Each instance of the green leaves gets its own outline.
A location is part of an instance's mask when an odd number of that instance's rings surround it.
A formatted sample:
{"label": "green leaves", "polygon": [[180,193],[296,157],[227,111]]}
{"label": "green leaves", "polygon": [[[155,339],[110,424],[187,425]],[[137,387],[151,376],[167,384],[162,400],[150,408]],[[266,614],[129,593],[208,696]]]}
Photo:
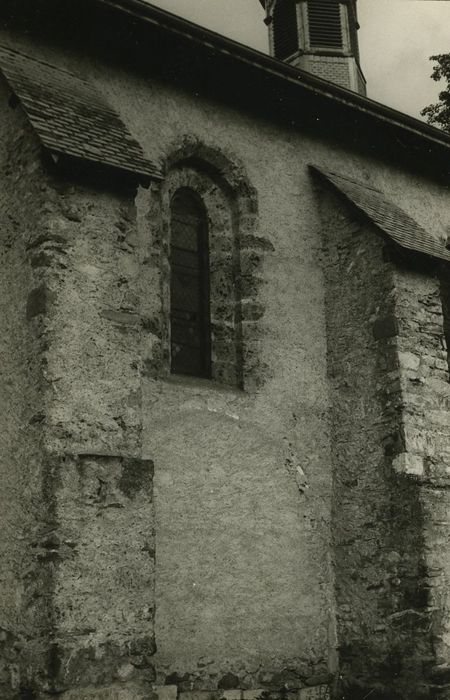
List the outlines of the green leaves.
{"label": "green leaves", "polygon": [[428,123],[450,133],[450,54],[438,54],[430,57],[430,60],[435,62],[431,76],[434,81],[438,81],[445,80],[447,84],[445,89],[439,93],[439,101],[426,107],[421,111],[421,115],[425,117]]}

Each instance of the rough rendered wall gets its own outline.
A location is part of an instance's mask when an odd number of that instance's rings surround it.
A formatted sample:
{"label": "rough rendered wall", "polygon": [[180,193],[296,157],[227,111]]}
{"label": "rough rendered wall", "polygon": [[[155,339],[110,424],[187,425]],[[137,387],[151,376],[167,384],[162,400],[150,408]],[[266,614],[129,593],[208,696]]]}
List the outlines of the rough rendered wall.
{"label": "rough rendered wall", "polygon": [[339,201],[320,188],[319,195],[325,244],[324,252],[327,280],[328,368],[332,408],[333,478],[333,526],[338,632],[340,644],[340,673],[345,690],[359,680],[362,687],[380,674],[376,667],[387,653],[387,645],[382,624],[384,616],[379,600],[383,595],[384,554],[388,532],[389,491],[384,471],[382,409],[377,393],[382,371],[372,330],[373,318],[388,314],[390,283],[389,269],[382,259],[382,242],[376,234],[349,215]]}
{"label": "rough rendered wall", "polygon": [[38,146],[20,110],[14,110],[8,105],[9,91],[2,81],[0,85],[0,359],[0,560],[0,697],[5,700],[18,698],[19,689],[26,690],[36,676],[42,676],[45,664],[46,649],[45,636],[49,628],[46,558],[45,534],[48,529],[49,511],[43,491],[45,471],[40,442],[42,411],[42,395],[45,383],[42,373],[41,354],[41,328],[33,325],[30,314],[30,295],[34,286],[34,273],[29,250],[30,238],[38,220],[43,213]]}
{"label": "rough rendered wall", "polygon": [[[318,468],[321,459],[326,459],[326,430],[321,417],[327,405],[326,387],[318,378],[323,358],[322,319],[311,308],[304,317],[296,300],[303,284],[315,285],[317,270],[311,269],[307,282],[296,277],[292,240],[278,241],[276,254],[274,237],[262,237],[255,191],[248,185],[244,173],[217,152],[190,141],[180,151],[163,187],[172,190],[172,181],[198,188],[209,214],[211,246],[214,250],[219,236],[221,255],[214,253],[212,286],[220,269],[220,290],[232,289],[236,253],[239,257],[239,320],[242,354],[238,353],[239,370],[225,378],[241,377],[241,386],[215,381],[201,381],[168,375],[167,348],[167,210],[155,187],[151,210],[145,193],[140,199],[142,237],[147,263],[143,309],[148,327],[146,405],[146,450],[155,463],[156,545],[156,623],[158,683],[176,685],[182,691],[222,692],[226,689],[265,689],[291,691],[309,685],[326,685],[333,667],[327,647],[333,644],[332,602],[329,596],[329,476]],[[226,211],[235,220],[238,250],[234,251],[229,232],[219,229],[227,219]],[[290,279],[281,271],[291,263],[293,275]],[[183,160],[200,163],[196,168],[183,166]],[[312,373],[317,378],[314,388],[307,382]],[[220,346],[213,340],[213,350],[220,355]],[[232,292],[221,303],[231,305]],[[212,161],[202,169],[201,158]],[[309,363],[309,374],[304,375],[304,365]],[[223,198],[213,195],[222,188]]]}
{"label": "rough rendered wall", "polygon": [[140,257],[136,231],[135,190],[126,183],[110,181],[105,174],[97,180],[84,173],[84,184],[63,177],[52,179],[47,195],[50,229],[60,242],[59,255],[48,255],[42,259],[42,273],[50,290],[50,304],[46,310],[48,335],[47,380],[52,389],[44,440],[51,464],[55,513],[54,554],[55,562],[52,597],[55,620],[51,651],[51,690],[68,699],[111,697],[139,699],[148,696],[154,678],[151,658],[154,652],[153,619],[153,567],[154,555],[152,498],[153,464],[142,458],[141,429],[140,266]]}

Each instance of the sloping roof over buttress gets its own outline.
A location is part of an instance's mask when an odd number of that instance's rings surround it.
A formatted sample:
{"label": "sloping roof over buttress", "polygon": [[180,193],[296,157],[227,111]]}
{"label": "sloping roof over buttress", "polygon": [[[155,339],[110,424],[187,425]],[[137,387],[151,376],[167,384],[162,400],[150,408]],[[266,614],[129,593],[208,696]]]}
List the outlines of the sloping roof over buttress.
{"label": "sloping roof over buttress", "polygon": [[338,174],[321,169],[311,164],[311,169],[319,174],[336,189],[361,212],[370,219],[372,223],[398,244],[404,248],[444,260],[450,261],[450,251],[446,249],[444,243],[437,240],[409,215],[393,202],[381,191]]}
{"label": "sloping roof over buttress", "polygon": [[41,61],[0,45],[0,69],[24,109],[42,144],[54,154],[62,154],[104,165],[141,176],[160,177],[157,168],[146,158],[139,143],[132,137],[124,123],[99,92],[87,81],[68,71]]}

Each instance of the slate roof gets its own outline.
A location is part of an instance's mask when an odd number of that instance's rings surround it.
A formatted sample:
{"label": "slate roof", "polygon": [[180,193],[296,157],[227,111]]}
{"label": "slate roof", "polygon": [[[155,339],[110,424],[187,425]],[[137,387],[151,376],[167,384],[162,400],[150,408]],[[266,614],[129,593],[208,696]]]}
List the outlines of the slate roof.
{"label": "slate roof", "polygon": [[101,94],[87,81],[68,71],[30,57],[0,45],[0,69],[22,105],[42,144],[53,153],[66,155],[119,169],[140,176],[161,177],[155,165],[146,159],[140,145],[131,135],[119,116],[107,103]]}
{"label": "slate roof", "polygon": [[311,169],[320,175],[335,188],[376,226],[398,244],[404,248],[425,254],[443,260],[450,261],[450,252],[446,248],[443,242],[437,240],[411,217],[387,197],[381,191],[338,174],[321,169],[311,164]]}

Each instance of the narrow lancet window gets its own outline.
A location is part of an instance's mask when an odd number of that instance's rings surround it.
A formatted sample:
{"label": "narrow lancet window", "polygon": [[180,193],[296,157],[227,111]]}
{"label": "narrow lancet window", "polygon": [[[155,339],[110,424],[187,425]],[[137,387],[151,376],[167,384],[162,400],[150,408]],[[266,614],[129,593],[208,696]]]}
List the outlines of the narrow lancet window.
{"label": "narrow lancet window", "polygon": [[187,188],[176,191],[171,203],[171,240],[170,255],[171,277],[170,293],[171,349],[171,373],[207,378],[211,377],[210,307],[209,296],[209,265],[207,220],[203,206],[195,194]]}
{"label": "narrow lancet window", "polygon": [[283,60],[287,58],[299,50],[299,41],[297,19],[297,5],[295,0],[278,0],[274,9],[273,25],[274,37],[274,53],[276,58]]}

